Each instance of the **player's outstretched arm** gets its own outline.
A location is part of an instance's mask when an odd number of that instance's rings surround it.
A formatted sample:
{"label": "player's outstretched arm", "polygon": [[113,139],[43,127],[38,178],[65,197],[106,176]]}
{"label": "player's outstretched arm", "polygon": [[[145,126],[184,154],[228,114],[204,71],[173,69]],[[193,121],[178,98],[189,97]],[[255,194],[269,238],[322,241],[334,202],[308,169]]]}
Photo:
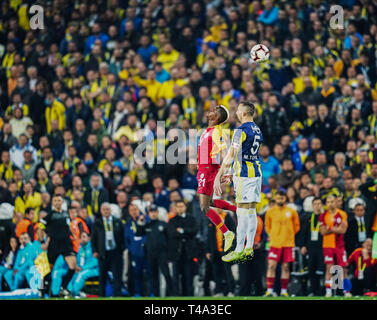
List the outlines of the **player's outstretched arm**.
{"label": "player's outstretched arm", "polygon": [[225,173],[226,172],[227,172],[231,165],[233,161],[237,151],[234,147],[230,147],[226,156],[225,157],[223,162],[216,176],[214,183],[214,191],[216,195],[220,196],[222,192],[221,187],[221,179]]}

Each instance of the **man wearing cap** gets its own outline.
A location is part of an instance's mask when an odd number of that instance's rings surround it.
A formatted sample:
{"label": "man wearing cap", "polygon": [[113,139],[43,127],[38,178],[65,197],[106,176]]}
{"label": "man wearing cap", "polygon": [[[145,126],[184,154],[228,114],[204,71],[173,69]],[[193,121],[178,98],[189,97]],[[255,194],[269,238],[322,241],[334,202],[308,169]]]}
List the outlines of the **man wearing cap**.
{"label": "man wearing cap", "polygon": [[163,274],[167,286],[166,291],[166,296],[172,295],[172,281],[168,266],[168,257],[167,259],[168,244],[167,223],[158,219],[159,212],[157,205],[151,205],[148,210],[150,221],[146,223],[144,215],[140,215],[138,219],[136,236],[141,236],[146,235],[145,250],[148,263],[152,277],[153,292],[156,296],[160,296],[160,292],[159,271]]}

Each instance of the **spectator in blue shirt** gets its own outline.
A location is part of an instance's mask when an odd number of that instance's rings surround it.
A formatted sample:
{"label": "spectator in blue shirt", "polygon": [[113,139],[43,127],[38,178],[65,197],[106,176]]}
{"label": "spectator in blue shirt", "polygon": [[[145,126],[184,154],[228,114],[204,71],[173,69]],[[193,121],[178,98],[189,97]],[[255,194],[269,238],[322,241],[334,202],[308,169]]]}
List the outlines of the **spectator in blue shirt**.
{"label": "spectator in blue shirt", "polygon": [[90,35],[87,39],[85,44],[85,48],[84,53],[87,54],[92,51],[92,47],[97,39],[101,40],[102,48],[104,48],[109,38],[110,37],[106,34],[101,32],[101,28],[99,24],[100,23],[94,23],[92,29],[92,35]]}
{"label": "spectator in blue shirt", "polygon": [[305,138],[301,138],[299,142],[298,143],[298,151],[293,154],[292,159],[294,165],[294,169],[300,172],[303,170],[304,165],[305,161],[310,154],[309,145],[308,140]]}
{"label": "spectator in blue shirt", "polygon": [[267,186],[268,182],[268,178],[272,175],[276,175],[280,173],[281,171],[279,162],[275,157],[270,155],[270,151],[268,146],[267,145],[263,145],[260,149],[260,159],[261,169],[263,173],[262,178],[262,184]]}
{"label": "spectator in blue shirt", "polygon": [[198,185],[197,179],[196,176],[197,172],[196,168],[196,164],[190,164],[190,163],[187,165],[187,169],[183,176],[181,185],[181,189],[189,189],[196,190]]}
{"label": "spectator in blue shirt", "polygon": [[137,51],[138,54],[140,54],[143,60],[146,65],[149,65],[150,61],[150,56],[151,58],[152,53],[158,52],[158,49],[154,45],[150,43],[150,39],[148,35],[142,35],[140,41],[140,46]]}
{"label": "spectator in blue shirt", "polygon": [[170,80],[170,76],[169,72],[167,72],[164,68],[163,70],[162,63],[160,62],[156,62],[155,69],[155,77],[158,82],[162,83],[166,81]]}
{"label": "spectator in blue shirt", "polygon": [[363,42],[363,38],[362,35],[357,32],[356,26],[354,22],[350,21],[347,28],[347,36],[344,41],[344,49],[351,49],[352,45],[352,36],[355,36],[359,38],[359,42],[360,46]]}
{"label": "spectator in blue shirt", "polygon": [[170,203],[169,196],[169,192],[165,186],[163,180],[160,176],[157,176],[153,178],[152,183],[154,190],[154,201],[155,205],[163,207],[168,211],[169,209]]}
{"label": "spectator in blue shirt", "polygon": [[142,20],[141,18],[136,16],[135,12],[135,8],[131,7],[130,6],[127,10],[126,14],[126,18],[123,19],[120,24],[119,30],[119,34],[121,38],[125,35],[126,29],[126,25],[127,21],[131,21],[133,22],[135,31],[139,31],[139,30],[141,26]]}
{"label": "spectator in blue shirt", "polygon": [[274,6],[272,0],[266,0],[265,3],[265,9],[260,16],[259,15],[258,21],[261,22],[266,25],[273,25],[278,19],[279,10],[278,7]]}

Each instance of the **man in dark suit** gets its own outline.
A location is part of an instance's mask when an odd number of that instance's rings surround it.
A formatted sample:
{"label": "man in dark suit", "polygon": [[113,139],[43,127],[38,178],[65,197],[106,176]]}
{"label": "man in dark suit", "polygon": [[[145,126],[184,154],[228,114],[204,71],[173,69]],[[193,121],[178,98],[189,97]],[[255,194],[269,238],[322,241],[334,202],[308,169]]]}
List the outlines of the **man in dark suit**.
{"label": "man in dark suit", "polygon": [[[185,203],[182,199],[176,202],[176,207],[177,215],[169,221],[167,230],[168,232],[168,259],[173,262],[173,271],[174,295],[177,296],[183,295],[184,296],[193,296],[193,285],[194,267],[195,267],[193,259],[196,258],[197,253],[196,238],[197,228],[195,219],[187,214],[187,208]],[[181,284],[181,291],[179,289]]]}
{"label": "man in dark suit", "polygon": [[99,272],[100,296],[104,297],[105,295],[106,282],[107,278],[107,272],[111,271],[113,275],[113,296],[121,296],[122,278],[123,260],[122,256],[125,248],[123,231],[124,227],[120,219],[113,217],[111,213],[111,208],[109,203],[106,202],[101,204],[101,217],[97,218],[94,225],[92,238],[93,256],[99,259]]}
{"label": "man in dark suit", "polygon": [[345,236],[345,246],[348,256],[356,249],[362,247],[363,242],[367,239],[366,225],[364,216],[365,214],[365,203],[362,201],[357,202],[353,209],[353,213],[349,215],[348,223],[348,227]]}
{"label": "man in dark suit", "polygon": [[308,268],[308,275],[310,286],[308,290],[310,295],[322,295],[321,291],[320,280],[323,276],[325,268],[323,254],[323,238],[319,230],[319,218],[323,210],[323,204],[320,197],[315,197],[312,201],[313,212],[308,212],[302,215],[300,221],[301,229],[297,236],[297,245],[300,249],[303,256],[307,258]]}
{"label": "man in dark suit", "polygon": [[85,193],[84,199],[85,203],[89,204],[88,208],[95,217],[100,216],[100,208],[103,203],[109,201],[109,197],[108,192],[103,186],[103,181],[101,175],[97,173],[93,173],[90,178],[90,186]]}

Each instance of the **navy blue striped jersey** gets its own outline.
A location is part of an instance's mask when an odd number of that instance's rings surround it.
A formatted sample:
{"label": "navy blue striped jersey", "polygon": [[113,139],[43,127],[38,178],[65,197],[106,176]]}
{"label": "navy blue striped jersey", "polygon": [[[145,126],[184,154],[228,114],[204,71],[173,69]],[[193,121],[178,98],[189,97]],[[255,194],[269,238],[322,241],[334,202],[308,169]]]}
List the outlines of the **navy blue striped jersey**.
{"label": "navy blue striped jersey", "polygon": [[263,141],[263,137],[260,128],[253,122],[244,122],[239,128],[235,129],[233,136],[232,143],[232,147],[236,148],[238,151],[233,163],[232,170],[233,168],[233,174],[240,177],[262,177],[261,167],[259,159],[259,152],[260,146]]}

